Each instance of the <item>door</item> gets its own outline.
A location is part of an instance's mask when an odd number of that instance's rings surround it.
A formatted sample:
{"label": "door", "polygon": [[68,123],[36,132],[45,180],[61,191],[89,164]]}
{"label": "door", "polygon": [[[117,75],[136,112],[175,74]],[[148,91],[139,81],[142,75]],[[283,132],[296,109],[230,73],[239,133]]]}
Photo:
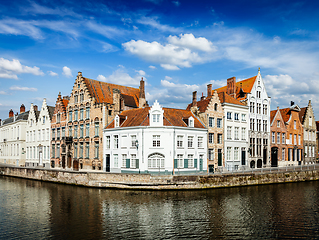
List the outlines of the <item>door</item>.
{"label": "door", "polygon": [[78,171],[79,169],[79,164],[78,160],[74,160],[73,163],[73,170]]}
{"label": "door", "polygon": [[222,166],[222,149],[218,149],[218,166]]}
{"label": "door", "polygon": [[210,165],[208,166],[209,168],[209,173],[214,173],[214,165]]}
{"label": "door", "polygon": [[271,167],[277,167],[278,165],[278,148],[276,147],[272,147],[271,150]]}
{"label": "door", "polygon": [[106,167],[105,171],[108,172],[110,172],[110,154],[106,154],[106,162],[105,160],[106,164]]}
{"label": "door", "polygon": [[62,168],[65,168],[66,164],[65,163],[65,156],[62,156]]}
{"label": "door", "polygon": [[246,164],[246,152],[244,148],[242,150],[242,157],[241,161],[242,159],[241,163],[244,167]]}
{"label": "door", "polygon": [[70,168],[71,168],[72,160],[71,159],[71,155],[68,155],[67,167]]}

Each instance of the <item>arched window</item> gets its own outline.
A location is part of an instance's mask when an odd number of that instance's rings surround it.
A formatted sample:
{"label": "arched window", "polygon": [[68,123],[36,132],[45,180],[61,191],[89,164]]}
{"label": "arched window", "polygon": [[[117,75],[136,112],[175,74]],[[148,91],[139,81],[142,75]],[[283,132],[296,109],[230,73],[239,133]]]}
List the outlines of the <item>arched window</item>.
{"label": "arched window", "polygon": [[94,122],[95,128],[95,136],[99,136],[99,120],[97,117]]}
{"label": "arched window", "polygon": [[217,110],[218,104],[216,103],[215,102],[214,109],[216,112]]}
{"label": "arched window", "polygon": [[153,168],[157,169],[160,168],[164,168],[165,166],[165,156],[163,154],[157,153],[153,153],[148,156],[148,168]]}

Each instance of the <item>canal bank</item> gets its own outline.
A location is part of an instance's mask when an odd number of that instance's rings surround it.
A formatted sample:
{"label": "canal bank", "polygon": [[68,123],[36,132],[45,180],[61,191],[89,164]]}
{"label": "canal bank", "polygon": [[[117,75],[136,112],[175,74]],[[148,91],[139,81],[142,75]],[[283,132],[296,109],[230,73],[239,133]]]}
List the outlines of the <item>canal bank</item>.
{"label": "canal bank", "polygon": [[51,182],[91,187],[104,188],[129,189],[144,190],[193,190],[230,187],[258,185],[269,184],[294,182],[298,182],[319,180],[319,169],[305,169],[293,170],[282,172],[259,172],[237,173],[224,174],[202,175],[168,175],[134,174],[124,174],[97,172],[81,172],[50,169],[41,169],[7,166],[0,166],[0,175]]}

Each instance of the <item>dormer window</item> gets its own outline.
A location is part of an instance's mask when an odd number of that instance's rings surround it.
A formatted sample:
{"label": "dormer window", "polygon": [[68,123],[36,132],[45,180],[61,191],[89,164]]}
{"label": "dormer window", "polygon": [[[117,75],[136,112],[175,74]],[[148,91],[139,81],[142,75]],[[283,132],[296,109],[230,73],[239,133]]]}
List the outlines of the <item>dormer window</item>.
{"label": "dormer window", "polygon": [[194,127],[194,118],[193,117],[189,117],[188,122],[188,127]]}
{"label": "dormer window", "polygon": [[160,116],[160,114],[153,114],[153,122],[159,122]]}
{"label": "dormer window", "polygon": [[119,127],[119,119],[120,121],[118,114],[115,118],[115,127]]}
{"label": "dormer window", "polygon": [[149,111],[149,120],[150,126],[163,126],[163,117],[164,111],[157,101],[158,100],[156,100],[153,105]]}

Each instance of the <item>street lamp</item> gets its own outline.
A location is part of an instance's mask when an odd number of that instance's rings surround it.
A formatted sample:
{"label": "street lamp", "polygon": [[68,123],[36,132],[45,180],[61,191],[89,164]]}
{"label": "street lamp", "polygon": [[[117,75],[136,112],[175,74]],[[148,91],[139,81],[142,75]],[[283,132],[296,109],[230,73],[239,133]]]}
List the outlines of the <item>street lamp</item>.
{"label": "street lamp", "polygon": [[39,166],[43,166],[42,150],[43,145],[39,144],[38,146],[39,154]]}

